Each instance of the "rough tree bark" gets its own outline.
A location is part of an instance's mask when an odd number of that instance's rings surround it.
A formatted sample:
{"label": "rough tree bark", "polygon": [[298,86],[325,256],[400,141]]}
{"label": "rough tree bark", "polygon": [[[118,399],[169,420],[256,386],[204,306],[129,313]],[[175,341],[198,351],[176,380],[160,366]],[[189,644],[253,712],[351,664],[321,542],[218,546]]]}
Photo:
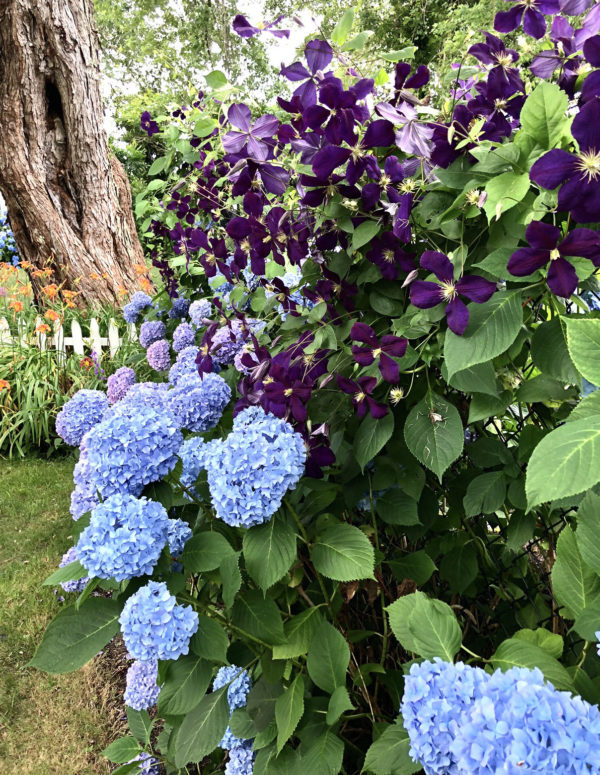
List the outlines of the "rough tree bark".
{"label": "rough tree bark", "polygon": [[92,0],[0,0],[0,190],[6,202],[8,215],[21,258],[40,268],[52,260],[56,280],[67,288],[81,291],[81,299],[94,304],[117,301],[120,289],[134,290],[137,285],[134,264],[143,264],[143,255],[133,221],[129,183],[120,162],[110,153],[103,127],[103,109],[100,91],[99,46]]}

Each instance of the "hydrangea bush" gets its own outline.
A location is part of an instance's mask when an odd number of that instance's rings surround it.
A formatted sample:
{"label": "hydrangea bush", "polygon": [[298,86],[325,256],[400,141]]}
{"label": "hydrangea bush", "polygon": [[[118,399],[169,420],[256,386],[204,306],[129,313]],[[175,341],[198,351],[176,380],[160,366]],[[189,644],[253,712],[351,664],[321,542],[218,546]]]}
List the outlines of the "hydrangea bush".
{"label": "hydrangea bush", "polygon": [[[135,294],[123,315],[141,326],[140,341],[156,382],[116,378],[109,400],[80,394],[66,408],[60,432],[81,448],[72,502],[77,557],[50,577],[55,584],[91,577],[78,599],[52,622],[31,664],[53,673],[76,669],[120,631],[130,654],[155,678],[150,695],[130,689],[129,732],[105,751],[122,774],[161,762],[168,775],[220,771],[238,775],[467,773],[528,772],[600,773],[599,681],[600,575],[597,528],[600,511],[600,289],[596,277],[600,252],[600,5],[590,0],[538,0],[508,4],[448,78],[411,65],[412,46],[382,53],[346,12],[329,40],[308,39],[295,61],[282,66],[282,95],[267,113],[243,101],[221,72],[207,77],[213,91],[157,120],[145,114],[144,125],[166,148],[150,170],[158,176],[136,202],[165,290],[154,300]],[[238,16],[234,27],[245,37],[259,36],[271,27]]]}

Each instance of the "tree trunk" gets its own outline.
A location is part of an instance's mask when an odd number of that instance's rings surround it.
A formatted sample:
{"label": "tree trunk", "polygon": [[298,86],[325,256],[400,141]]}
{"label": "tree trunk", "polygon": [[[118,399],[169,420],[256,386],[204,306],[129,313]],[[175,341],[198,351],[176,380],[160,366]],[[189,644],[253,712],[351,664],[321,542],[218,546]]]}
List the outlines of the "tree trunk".
{"label": "tree trunk", "polygon": [[134,264],[145,263],[132,214],[129,184],[121,164],[109,151],[103,124],[103,107],[100,93],[99,46],[92,0],[0,0],[0,191],[6,201],[8,216],[21,259],[26,259],[36,267],[52,266],[56,283],[64,283],[63,287],[81,292],[80,299],[93,304],[119,301],[124,291],[132,292],[138,285]]}

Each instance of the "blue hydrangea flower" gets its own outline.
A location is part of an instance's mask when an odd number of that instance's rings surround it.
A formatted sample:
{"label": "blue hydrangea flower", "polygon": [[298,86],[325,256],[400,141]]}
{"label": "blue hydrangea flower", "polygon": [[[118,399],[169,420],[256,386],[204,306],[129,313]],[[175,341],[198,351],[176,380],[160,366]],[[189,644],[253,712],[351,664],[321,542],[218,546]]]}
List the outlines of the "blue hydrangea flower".
{"label": "blue hydrangea flower", "polygon": [[61,408],[56,417],[56,432],[68,445],[79,446],[84,435],[102,420],[108,407],[108,399],[105,393],[97,390],[81,389],[75,393],[71,399]]}
{"label": "blue hydrangea flower", "polygon": [[512,668],[505,672],[498,670],[481,686],[468,715],[459,726],[450,750],[456,758],[459,772],[475,775],[486,775],[496,773],[546,773],[556,775],[581,775],[600,772],[600,709],[565,691],[558,691],[549,683],[545,683],[543,674],[537,669]]}
{"label": "blue hydrangea flower", "polygon": [[192,535],[192,530],[186,522],[180,519],[170,519],[168,526],[168,544],[171,555],[176,556],[181,554],[186,543]]}
{"label": "blue hydrangea flower", "polygon": [[119,581],[139,576],[151,574],[164,546],[167,542],[169,523],[167,512],[161,504],[144,498],[136,498],[132,495],[114,494],[93,509],[89,526],[82,531],[77,544],[77,554],[82,565],[89,571],[91,576]]}
{"label": "blue hydrangea flower", "polygon": [[[82,592],[85,588],[90,579],[89,577],[85,577],[78,580],[71,580],[60,582],[60,585],[65,592]],[[62,557],[58,567],[62,568],[78,559],[77,550],[75,546],[72,546]]]}
{"label": "blue hydrangea flower", "polygon": [[126,602],[119,619],[126,648],[134,659],[145,661],[156,659],[163,660],[175,659],[188,653],[190,637],[197,631],[199,621],[197,613],[189,606],[177,604],[176,599],[168,590],[166,583],[151,581],[131,596]]}
{"label": "blue hydrangea flower", "polygon": [[259,407],[249,407],[241,412],[234,420],[232,430],[225,440],[215,440],[207,443],[201,452],[202,464],[206,469],[212,502],[217,516],[233,527],[249,527],[268,521],[279,507],[286,492],[294,488],[303,474],[306,457],[306,448],[302,437],[285,421],[265,412]]}
{"label": "blue hydrangea flower", "polygon": [[94,482],[93,473],[90,467],[87,453],[86,438],[85,436],[81,442],[79,459],[75,465],[73,475],[74,484],[76,485],[71,495],[70,513],[72,514],[74,520],[77,520],[85,514],[93,509],[99,502],[97,491]]}
{"label": "blue hydrangea flower", "polygon": [[126,322],[130,324],[136,323],[142,310],[152,305],[152,299],[146,294],[140,291],[134,293],[130,301],[123,309],[123,317]]}
{"label": "blue hydrangea flower", "polygon": [[133,369],[124,366],[120,368],[113,374],[108,377],[107,384],[107,396],[109,401],[114,404],[122,399],[136,382],[136,376]]}
{"label": "blue hydrangea flower", "polygon": [[196,363],[196,358],[199,352],[199,348],[195,346],[190,346],[181,351],[177,356],[176,361],[170,369],[169,374],[169,382],[175,386],[185,376],[194,375],[198,375],[198,369]]}
{"label": "blue hydrangea flower", "polygon": [[171,366],[170,347],[168,341],[163,339],[151,343],[146,352],[147,361],[151,368],[158,372],[166,370]]}
{"label": "blue hydrangea flower", "polygon": [[165,338],[166,332],[166,328],[164,323],[160,321],[146,321],[141,324],[139,335],[139,344],[145,349],[155,342]]}
{"label": "blue hydrangea flower", "polygon": [[[213,692],[229,684],[227,691],[227,696],[230,714],[235,710],[246,706],[248,693],[252,687],[252,681],[248,671],[235,665],[221,667],[214,678],[213,685]],[[223,749],[228,750],[245,746],[244,741],[234,735],[229,725],[219,745]]]}
{"label": "blue hydrangea flower", "polygon": [[168,313],[168,317],[174,319],[179,318],[183,318],[187,315],[190,305],[190,301],[182,297],[179,297],[172,300],[172,304],[171,308]]}
{"label": "blue hydrangea flower", "polygon": [[144,406],[152,408],[158,411],[165,411],[167,406],[167,393],[169,386],[167,383],[144,382],[142,383],[137,383],[131,387],[125,396],[116,407],[113,407],[110,413],[120,413],[129,410],[126,408],[140,407]]}
{"label": "blue hydrangea flower", "polygon": [[210,352],[214,360],[221,365],[227,365],[233,363],[236,355],[242,348],[244,344],[249,338],[249,332],[252,331],[256,333],[264,327],[264,322],[248,319],[245,325],[240,320],[235,320],[231,322],[230,326],[223,326],[217,330],[212,338]]}
{"label": "blue hydrangea flower", "polygon": [[141,762],[137,773],[140,775],[160,775],[160,769],[159,762],[156,758],[145,752],[142,752],[129,762],[127,763],[132,763],[136,761]]}
{"label": "blue hydrangea flower", "polygon": [[182,322],[177,327],[173,333],[173,348],[175,352],[179,352],[186,348],[186,347],[193,346],[195,342],[195,332],[193,327],[187,322]]}
{"label": "blue hydrangea flower", "polygon": [[179,482],[197,498],[197,493],[194,487],[200,473],[205,468],[204,461],[205,443],[202,437],[191,437],[186,439],[180,448],[178,454],[183,464]]}
{"label": "blue hydrangea flower", "polygon": [[255,757],[255,753],[250,747],[242,746],[238,746],[229,750],[229,758],[225,770],[225,775],[252,775]]}
{"label": "blue hydrangea flower", "polygon": [[409,673],[405,678],[404,695],[400,710],[410,739],[410,756],[423,766],[427,775],[464,775],[476,770],[460,770],[451,748],[461,726],[465,724],[474,701],[480,695],[483,684],[490,679],[481,668],[473,668],[461,662],[455,664],[436,659],[412,665]]}
{"label": "blue hydrangea flower", "polygon": [[210,301],[206,299],[202,299],[192,302],[189,308],[189,316],[193,324],[197,329],[204,325],[203,320],[210,317],[212,310],[212,305]]}
{"label": "blue hydrangea flower", "polygon": [[139,711],[153,707],[157,702],[160,691],[160,688],[157,683],[158,668],[158,664],[157,660],[143,661],[138,660],[133,662],[127,670],[126,683],[126,688],[123,697],[125,704],[135,710]]}
{"label": "blue hydrangea flower", "polygon": [[96,494],[92,491],[87,490],[80,486],[76,486],[71,494],[70,501],[70,512],[74,520],[76,521],[94,508],[94,506],[98,504],[99,500]]}
{"label": "blue hydrangea flower", "polygon": [[202,378],[197,374],[181,378],[175,387],[169,392],[168,407],[181,427],[194,432],[205,432],[215,427],[219,421],[225,408],[231,399],[231,389],[224,379],[213,373],[208,373]]}
{"label": "blue hydrangea flower", "polygon": [[170,415],[143,405],[119,409],[93,428],[86,437],[87,455],[94,486],[104,498],[116,493],[128,493],[139,496],[147,484],[160,480],[173,469],[177,462],[177,453],[183,441],[181,432]]}

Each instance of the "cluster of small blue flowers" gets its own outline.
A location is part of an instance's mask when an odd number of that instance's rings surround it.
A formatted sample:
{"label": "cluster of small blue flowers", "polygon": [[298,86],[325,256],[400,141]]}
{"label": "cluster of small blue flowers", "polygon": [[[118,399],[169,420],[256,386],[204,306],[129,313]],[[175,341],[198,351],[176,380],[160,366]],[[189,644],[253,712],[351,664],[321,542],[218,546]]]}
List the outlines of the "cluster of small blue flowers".
{"label": "cluster of small blue flowers", "polygon": [[188,322],[182,322],[177,327],[173,333],[173,338],[172,342],[174,351],[179,352],[186,348],[194,345],[195,341],[195,330]]}
{"label": "cluster of small blue flowers", "polygon": [[19,263],[18,253],[13,233],[8,222],[7,213],[7,209],[4,207],[0,209],[0,261],[9,261],[16,267]]}
{"label": "cluster of small blue flowers", "polygon": [[133,295],[130,301],[123,309],[123,316],[126,322],[130,324],[133,324],[137,322],[140,314],[145,308],[152,306],[152,299],[146,294],[140,291],[136,291]]}
{"label": "cluster of small blue flowers", "polygon": [[196,452],[207,472],[212,501],[217,516],[233,527],[249,527],[268,521],[279,507],[287,490],[294,488],[304,472],[306,449],[302,437],[285,421],[265,412],[261,407],[248,407],[234,419],[232,431],[225,440],[213,440]]}
{"label": "cluster of small blue flowers", "polygon": [[229,755],[229,759],[226,765],[225,771],[225,775],[253,775],[253,769],[255,757],[255,753],[250,747],[244,746],[239,746],[230,750]]}
{"label": "cluster of small blue flowers", "polygon": [[79,538],[76,551],[81,564],[95,577],[120,581],[138,576],[151,574],[164,546],[167,542],[169,523],[167,512],[161,504],[144,498],[136,498],[131,495],[113,494],[93,509],[89,526],[84,529]]}
{"label": "cluster of small blue flowers", "polygon": [[170,347],[168,341],[164,339],[160,339],[160,340],[153,342],[147,349],[146,353],[147,361],[151,368],[158,372],[167,370],[171,366]]}
{"label": "cluster of small blue flowers", "polygon": [[204,468],[204,451],[205,443],[203,438],[199,437],[192,437],[185,440],[179,450],[178,455],[183,464],[180,476],[180,483],[191,493],[197,498],[198,495],[194,487],[200,473]]}
{"label": "cluster of small blue flowers", "polygon": [[158,666],[157,660],[141,661],[137,660],[132,663],[128,669],[126,679],[126,687],[123,698],[126,705],[138,711],[151,708],[157,703],[158,697],[160,692],[160,688],[157,682]]}
{"label": "cluster of small blue flowers", "polygon": [[[230,714],[235,710],[246,706],[248,694],[252,686],[252,681],[248,671],[235,665],[231,665],[219,669],[213,682],[213,692],[229,684],[227,691],[227,697]],[[235,736],[229,726],[228,726],[219,745],[223,749],[228,750],[235,749],[246,745],[245,741]]]}
{"label": "cluster of small blue flowers", "polygon": [[169,519],[167,538],[170,554],[176,557],[181,554],[186,543],[192,535],[192,530],[186,522],[180,519]]}
{"label": "cluster of small blue flowers", "polygon": [[219,365],[226,365],[234,363],[236,354],[241,350],[245,343],[249,338],[249,332],[257,332],[264,327],[264,322],[249,319],[244,323],[238,320],[234,320],[229,326],[224,326],[218,329],[213,336],[210,351],[213,358]]}
{"label": "cluster of small blue flowers", "polygon": [[[71,580],[60,582],[60,585],[65,592],[82,592],[85,588],[90,579],[87,577],[76,580]],[[64,567],[77,560],[78,560],[77,550],[75,546],[73,546],[63,555],[59,566],[60,568]]]}
{"label": "cluster of small blue flowers", "polygon": [[136,775],[160,775],[160,767],[157,759],[146,752],[142,752],[129,762],[128,765],[139,760],[140,765]]}
{"label": "cluster of small blue flowers", "polygon": [[125,644],[133,658],[144,661],[156,659],[163,660],[175,659],[189,652],[189,640],[198,628],[199,620],[198,615],[191,607],[177,604],[175,597],[171,595],[165,583],[149,581],[147,585],[141,588],[128,599],[123,609],[119,620]]}
{"label": "cluster of small blue flowers", "polygon": [[231,399],[231,389],[222,377],[213,373],[206,374],[202,379],[197,373],[180,379],[175,387],[169,392],[168,401],[168,407],[181,427],[194,432],[205,432],[215,427],[219,421],[225,408]]}
{"label": "cluster of small blue flowers", "polygon": [[212,303],[206,299],[195,300],[190,306],[188,313],[193,325],[198,329],[204,325],[203,320],[209,318],[212,310]]}
{"label": "cluster of small blue flowers", "polygon": [[75,487],[71,495],[70,513],[72,514],[74,520],[77,520],[90,511],[98,504],[99,500],[95,486],[93,477],[93,473],[90,467],[87,455],[86,439],[84,438],[80,446],[80,457],[75,465],[73,476]]}
{"label": "cluster of small blue flowers", "polygon": [[491,675],[462,663],[452,664],[437,660],[413,666],[405,680],[405,692],[401,710],[411,744],[410,753],[413,759],[420,762],[428,775],[493,775],[500,772],[533,772],[569,775],[600,772],[600,710],[579,697],[555,689],[538,669],[512,668],[505,672],[498,670]]}
{"label": "cluster of small blue flowers", "polygon": [[160,480],[176,466],[178,450],[183,441],[181,432],[171,417],[166,413],[144,406],[132,406],[113,413],[89,432],[86,438],[86,445],[92,480],[96,488],[104,498],[116,493],[126,493],[140,495],[145,485]]}
{"label": "cluster of small blue flowers", "polygon": [[111,413],[120,413],[129,410],[126,408],[141,407],[143,406],[155,409],[157,411],[165,411],[167,404],[167,391],[169,386],[165,383],[145,382],[134,384],[117,406],[111,409]]}
{"label": "cluster of small blue flowers", "polygon": [[169,371],[169,382],[174,385],[178,384],[181,379],[189,375],[198,375],[198,369],[196,363],[196,359],[199,353],[199,348],[195,346],[190,346],[179,352],[175,362]]}
{"label": "cluster of small blue flowers", "polygon": [[187,316],[190,305],[190,301],[183,297],[179,297],[172,300],[172,305],[168,313],[168,317],[172,319],[183,318]]}
{"label": "cluster of small blue flowers", "polygon": [[55,425],[57,434],[70,446],[79,446],[85,434],[103,419],[109,404],[108,399],[105,393],[97,390],[81,389],[75,393],[71,399],[58,412]]}
{"label": "cluster of small blue flowers", "polygon": [[136,382],[136,376],[134,370],[128,367],[123,366],[114,373],[108,377],[107,384],[107,396],[109,401],[114,404],[124,398],[128,391]]}
{"label": "cluster of small blue flowers", "polygon": [[139,335],[139,344],[146,350],[151,344],[164,338],[166,334],[166,328],[164,323],[160,321],[146,321],[141,324]]}

